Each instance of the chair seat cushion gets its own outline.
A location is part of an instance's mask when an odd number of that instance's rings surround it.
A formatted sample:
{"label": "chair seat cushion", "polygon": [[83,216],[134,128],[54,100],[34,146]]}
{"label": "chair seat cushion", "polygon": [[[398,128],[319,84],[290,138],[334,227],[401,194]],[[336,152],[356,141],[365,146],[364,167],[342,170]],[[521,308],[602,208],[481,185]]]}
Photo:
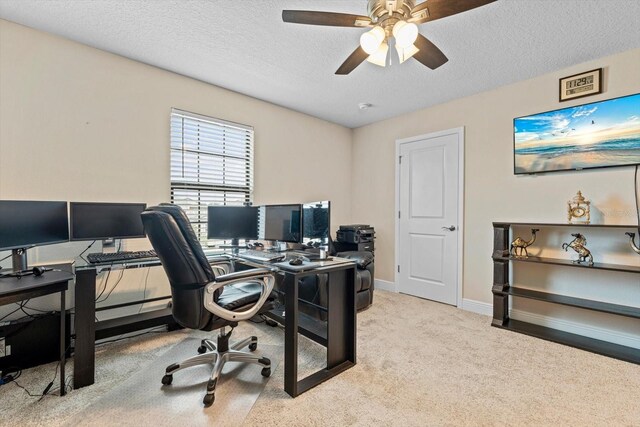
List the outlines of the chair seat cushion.
{"label": "chair seat cushion", "polygon": [[228,310],[234,311],[245,306],[253,304],[258,301],[262,290],[262,286],[258,284],[248,282],[250,283],[239,283],[223,287],[222,293],[218,299],[217,304]]}

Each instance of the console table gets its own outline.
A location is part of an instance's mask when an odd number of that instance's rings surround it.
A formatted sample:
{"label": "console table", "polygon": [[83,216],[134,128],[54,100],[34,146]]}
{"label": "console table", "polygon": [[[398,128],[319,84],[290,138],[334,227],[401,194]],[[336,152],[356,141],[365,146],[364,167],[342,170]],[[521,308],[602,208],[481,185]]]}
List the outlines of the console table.
{"label": "console table", "polygon": [[67,272],[54,270],[46,272],[41,276],[28,275],[21,278],[13,277],[6,277],[0,278],[0,305],[15,303],[25,300],[55,293],[60,293],[60,337],[59,344],[60,360],[59,365],[60,373],[59,377],[60,383],[60,396],[66,395],[65,384],[65,364],[66,360],[65,337],[65,320],[66,316],[65,299],[65,295],[68,288],[68,282],[73,279],[73,275]]}
{"label": "console table", "polygon": [[621,305],[510,286],[509,281],[510,262],[521,262],[547,264],[568,267],[632,273],[640,273],[640,262],[636,265],[627,265],[600,263],[589,265],[573,263],[571,260],[539,257],[515,257],[510,255],[510,229],[514,226],[524,226],[536,228],[577,227],[590,228],[637,229],[632,225],[602,225],[543,223],[517,223],[493,222],[494,233],[493,264],[494,268],[492,294],[493,292],[493,313],[492,326],[517,332],[589,351],[640,365],[640,350],[555,329],[509,318],[509,298],[525,298],[600,312],[640,319],[640,307]]}

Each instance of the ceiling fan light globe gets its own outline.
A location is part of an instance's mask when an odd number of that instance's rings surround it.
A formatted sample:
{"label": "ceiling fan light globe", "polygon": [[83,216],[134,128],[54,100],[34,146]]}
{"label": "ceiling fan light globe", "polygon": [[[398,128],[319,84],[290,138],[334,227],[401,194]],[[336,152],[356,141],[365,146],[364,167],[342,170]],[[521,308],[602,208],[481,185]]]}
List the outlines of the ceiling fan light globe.
{"label": "ceiling fan light globe", "polygon": [[376,53],[379,49],[385,39],[385,32],[383,28],[378,25],[371,30],[362,34],[360,38],[360,44],[362,48],[367,54],[371,55]]}
{"label": "ceiling fan light globe", "polygon": [[383,67],[385,67],[387,62],[387,58],[389,47],[387,43],[383,42],[379,47],[377,51],[370,55],[367,59],[367,61],[376,65]]}
{"label": "ceiling fan light globe", "polygon": [[419,50],[415,45],[411,45],[408,47],[402,47],[397,44],[396,43],[395,47],[398,54],[399,62],[401,64],[411,57],[416,54]]}
{"label": "ceiling fan light globe", "polygon": [[409,23],[405,21],[398,21],[393,28],[392,33],[396,41],[396,45],[398,45],[403,48],[407,48],[414,44],[417,38],[418,34],[418,29],[417,25],[413,23]]}

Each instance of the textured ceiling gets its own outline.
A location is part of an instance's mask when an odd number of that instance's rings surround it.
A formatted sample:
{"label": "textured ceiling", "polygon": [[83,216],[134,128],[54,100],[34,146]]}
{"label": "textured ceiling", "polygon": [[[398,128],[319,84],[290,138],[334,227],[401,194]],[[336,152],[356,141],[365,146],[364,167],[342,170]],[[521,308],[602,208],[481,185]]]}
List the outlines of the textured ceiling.
{"label": "textured ceiling", "polygon": [[[335,76],[335,70],[357,46],[362,29],[284,24],[281,19],[281,9],[307,9],[366,14],[366,0],[0,0],[0,17],[261,99],[350,127],[356,127],[528,78],[578,63],[640,46],[640,0],[504,0],[464,13],[421,25],[420,30],[448,56],[449,62],[433,71],[413,60],[383,68],[365,62],[348,76]],[[373,107],[364,111],[359,110],[358,103],[371,103]]]}

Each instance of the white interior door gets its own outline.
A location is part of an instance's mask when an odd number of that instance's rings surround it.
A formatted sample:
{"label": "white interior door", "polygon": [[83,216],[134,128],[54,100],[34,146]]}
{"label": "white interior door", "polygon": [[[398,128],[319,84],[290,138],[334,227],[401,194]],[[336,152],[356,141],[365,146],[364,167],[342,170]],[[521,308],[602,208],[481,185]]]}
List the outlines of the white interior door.
{"label": "white interior door", "polygon": [[459,154],[462,131],[456,131],[440,133],[407,142],[399,142],[399,227],[398,288],[400,292],[448,304],[457,305],[458,288],[459,178]]}

